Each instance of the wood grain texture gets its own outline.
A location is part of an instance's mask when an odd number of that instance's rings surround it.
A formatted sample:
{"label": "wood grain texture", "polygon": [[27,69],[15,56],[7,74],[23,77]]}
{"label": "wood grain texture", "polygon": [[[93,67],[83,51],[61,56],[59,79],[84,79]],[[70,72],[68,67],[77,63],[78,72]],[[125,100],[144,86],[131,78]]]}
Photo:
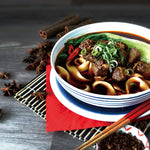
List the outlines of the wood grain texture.
{"label": "wood grain texture", "polygon": [[[92,18],[95,22],[104,21],[120,21],[133,23],[145,26],[150,28],[150,11],[149,6],[142,5],[128,6],[121,5],[117,6],[113,5],[95,5],[89,6],[70,5],[73,3],[64,0],[63,3],[58,0],[54,2],[42,1],[38,0],[36,5],[34,5],[34,1],[19,1],[17,4],[17,0],[13,2],[10,0],[3,1],[0,5],[0,68],[0,72],[7,71],[11,73],[10,79],[6,80],[0,79],[0,88],[3,87],[4,82],[8,83],[15,79],[17,83],[22,83],[22,84],[30,82],[37,75],[34,71],[32,72],[25,71],[26,64],[22,63],[23,58],[28,55],[27,50],[28,49],[35,47],[42,41],[43,41],[39,35],[39,30],[54,22],[63,17],[73,13],[77,14],[83,18]],[[20,150],[51,150],[59,150],[62,148],[65,150],[69,150],[73,149],[81,144],[81,142],[62,132],[55,132],[53,137],[53,133],[46,133],[46,122],[41,118],[34,113],[25,106],[16,101],[13,97],[6,97],[2,96],[2,92],[0,92],[0,106],[3,110],[3,115],[0,121],[0,147],[4,150],[13,150],[11,149]],[[69,7],[66,10],[66,6],[71,6]],[[150,135],[147,136],[150,138]]]}
{"label": "wood grain texture", "polygon": [[[13,150],[11,149],[20,150],[28,150],[26,149],[35,150],[48,150],[50,149],[53,133],[46,133],[46,121],[38,116],[32,111],[28,108],[17,101],[12,97],[6,97],[2,96],[2,92],[0,92],[0,106],[3,110],[2,111],[2,117],[0,120],[0,147],[4,150]],[[15,79],[17,83],[25,84],[29,82],[38,75],[33,71],[25,71],[26,64],[23,63],[22,60],[24,57],[28,55],[27,50],[34,47],[37,47],[41,39],[39,38],[37,33],[36,33],[39,28],[39,26],[34,25],[34,29],[30,27],[33,25],[29,26],[23,24],[19,25],[15,24],[15,25],[10,27],[10,24],[1,25],[0,33],[0,71],[3,72],[5,71],[10,72],[11,76],[8,80],[0,80],[0,88],[3,87],[3,83],[11,82]]]}
{"label": "wood grain texture", "polygon": [[[67,133],[59,132],[55,132],[53,139],[52,146],[51,145],[51,150],[73,150],[78,147],[78,146],[82,144],[83,143],[76,138],[73,138],[69,135]],[[90,147],[86,150],[94,150],[93,147]],[[65,142],[64,140],[65,138]]]}

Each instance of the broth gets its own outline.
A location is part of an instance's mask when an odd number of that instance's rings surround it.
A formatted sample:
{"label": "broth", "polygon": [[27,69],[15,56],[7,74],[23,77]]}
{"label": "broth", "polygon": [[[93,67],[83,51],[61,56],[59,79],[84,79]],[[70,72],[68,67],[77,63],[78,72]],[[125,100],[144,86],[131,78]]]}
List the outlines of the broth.
{"label": "broth", "polygon": [[[138,50],[140,49],[136,49],[136,43],[132,48],[127,45],[122,39],[113,39],[103,36],[102,38],[103,34],[111,33],[118,35],[122,37],[126,37],[131,39],[135,39],[150,44],[150,40],[149,40],[137,35],[129,33],[112,31],[106,32],[99,32],[87,34],[81,36],[73,39],[69,39],[59,53],[56,60],[55,65],[57,72],[68,82],[74,86],[83,90],[90,92],[111,95],[129,94],[135,92],[139,92],[143,90],[143,88],[139,86],[141,82],[145,84],[144,90],[149,89],[149,84],[144,80],[150,80],[150,72],[149,70],[145,76],[145,73],[138,70],[139,66],[143,65],[150,69],[150,64],[145,63],[140,61],[141,51]],[[132,84],[136,83],[138,85],[137,90],[133,90]],[[97,35],[97,37],[101,36],[101,39],[95,40]],[[97,87],[105,87],[104,91]],[[136,58],[132,57],[137,54]],[[93,38],[88,38],[90,36]],[[128,74],[124,74],[128,72]],[[124,78],[121,77],[124,76]],[[133,70],[133,75],[132,73]]]}

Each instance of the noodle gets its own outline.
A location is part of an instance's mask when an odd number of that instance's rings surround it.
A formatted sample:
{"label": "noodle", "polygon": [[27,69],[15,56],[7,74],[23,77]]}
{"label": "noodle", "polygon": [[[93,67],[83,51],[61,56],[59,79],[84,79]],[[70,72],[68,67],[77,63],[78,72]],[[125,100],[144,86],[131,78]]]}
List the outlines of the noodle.
{"label": "noodle", "polygon": [[[84,39],[84,35],[76,39],[72,39],[66,43],[64,48],[62,52],[58,55],[57,60],[61,57],[61,60],[65,56],[64,60],[57,64],[56,65],[56,70],[61,77],[66,81],[76,87],[84,91],[102,94],[111,95],[115,95],[135,93],[146,90],[150,88],[150,64],[141,61],[140,58],[141,54],[139,50],[135,48],[131,48],[126,44],[120,41],[106,38],[105,36],[105,40],[100,38],[100,36],[96,37],[100,39],[94,40],[88,39],[87,37],[94,37],[93,35],[85,36],[86,38]],[[76,51],[71,53],[69,52],[70,56],[68,56],[68,52],[65,50],[69,47],[66,45],[77,41],[78,42],[72,45]],[[66,58],[67,55],[69,59]],[[130,60],[130,62],[127,61]]]}

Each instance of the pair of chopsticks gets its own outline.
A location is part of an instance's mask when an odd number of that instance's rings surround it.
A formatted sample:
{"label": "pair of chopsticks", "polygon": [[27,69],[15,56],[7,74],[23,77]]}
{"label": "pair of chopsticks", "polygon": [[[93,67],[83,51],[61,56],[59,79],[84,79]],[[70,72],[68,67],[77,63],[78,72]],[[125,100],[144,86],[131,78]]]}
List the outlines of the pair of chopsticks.
{"label": "pair of chopsticks", "polygon": [[148,100],[144,102],[140,105],[138,106],[130,112],[120,119],[114,123],[112,124],[104,130],[98,134],[94,137],[89,140],[74,150],[83,150],[93,145],[99,141],[102,140],[111,134],[115,132],[122,127],[126,125],[135,119],[143,114],[149,110],[150,110],[150,99],[148,99]]}

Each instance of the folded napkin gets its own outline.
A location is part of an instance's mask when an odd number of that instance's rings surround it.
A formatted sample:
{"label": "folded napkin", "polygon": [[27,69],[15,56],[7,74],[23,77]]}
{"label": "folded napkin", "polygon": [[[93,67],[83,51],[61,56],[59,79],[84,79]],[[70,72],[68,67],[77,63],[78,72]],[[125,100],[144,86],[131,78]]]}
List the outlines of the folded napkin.
{"label": "folded napkin", "polygon": [[58,99],[56,97],[52,91],[50,83],[50,76],[51,66],[49,65],[47,65],[46,70],[46,90],[48,94],[47,93],[46,102],[46,130],[47,132],[54,131],[74,130],[90,128],[93,127],[108,126],[112,123],[110,122],[99,121],[87,118],[79,115],[73,112],[60,103]]}

